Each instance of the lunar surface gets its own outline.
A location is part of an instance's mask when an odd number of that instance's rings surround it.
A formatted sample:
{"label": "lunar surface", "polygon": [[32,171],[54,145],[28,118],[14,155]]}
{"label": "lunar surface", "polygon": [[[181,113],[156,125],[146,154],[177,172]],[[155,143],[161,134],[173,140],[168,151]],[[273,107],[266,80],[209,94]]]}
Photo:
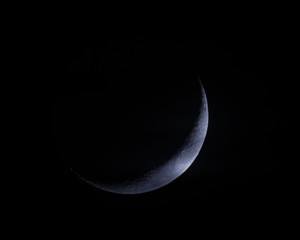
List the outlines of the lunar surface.
{"label": "lunar surface", "polygon": [[[143,85],[134,88],[140,90],[130,92],[132,97],[128,100],[127,95],[118,94],[118,98],[105,108],[103,97],[107,98],[111,93],[95,94],[92,98],[90,93],[81,94],[80,98],[68,97],[63,97],[56,112],[56,131],[62,158],[65,158],[73,173],[88,184],[105,191],[122,194],[137,194],[152,191],[169,184],[185,172],[191,165],[198,155],[204,142],[208,126],[208,108],[206,95],[202,84],[198,76],[193,76],[191,81],[170,81],[166,84],[155,83],[143,92]],[[131,89],[127,83],[126,90]],[[123,99],[122,104],[119,99]]]}

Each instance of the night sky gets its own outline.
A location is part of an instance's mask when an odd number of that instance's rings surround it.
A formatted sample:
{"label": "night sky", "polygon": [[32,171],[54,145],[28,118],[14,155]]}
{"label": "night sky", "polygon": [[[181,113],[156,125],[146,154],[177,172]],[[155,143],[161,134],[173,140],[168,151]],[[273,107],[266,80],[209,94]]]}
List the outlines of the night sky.
{"label": "night sky", "polygon": [[[273,67],[270,61],[271,46],[268,40],[261,31],[255,34],[243,31],[233,34],[226,31],[218,31],[210,35],[203,34],[200,30],[190,33],[184,32],[131,34],[127,32],[116,32],[108,34],[101,32],[85,35],[86,32],[66,31],[61,39],[59,46],[58,65],[53,71],[56,77],[51,84],[52,102],[51,110],[53,145],[53,157],[61,174],[57,180],[57,193],[61,199],[60,205],[64,211],[73,211],[84,212],[131,208],[187,209],[198,212],[214,209],[241,209],[274,208],[278,203],[282,186],[282,179],[280,167],[280,147],[282,140],[278,138],[278,132],[283,131],[283,124],[280,120],[280,101],[275,91],[278,87],[278,83],[268,75]],[[82,181],[71,172],[72,161],[68,155],[59,151],[59,142],[64,140],[61,136],[57,138],[57,112],[61,111],[66,115],[73,116],[77,111],[71,107],[75,100],[81,104],[79,94],[93,102],[100,102],[102,111],[91,114],[94,109],[100,108],[97,103],[87,108],[81,107],[79,119],[83,121],[81,115],[94,119],[88,128],[93,131],[99,120],[101,124],[95,131],[103,135],[93,136],[85,147],[93,149],[101,147],[107,152],[116,150],[115,135],[119,133],[120,124],[129,125],[131,130],[140,124],[139,119],[147,118],[147,112],[142,106],[154,89],[161,85],[159,96],[150,107],[156,110],[160,105],[160,100],[167,104],[167,96],[182,89],[187,96],[189,81],[194,73],[198,74],[204,86],[207,95],[209,111],[209,123],[207,136],[201,151],[192,165],[182,176],[163,188],[148,193],[137,195],[122,195],[109,193],[95,188]],[[67,131],[69,140],[74,139],[84,133],[74,123]],[[175,141],[188,132],[190,123],[193,119],[192,105],[191,114],[185,120],[187,124],[180,134],[175,134],[170,138]],[[157,132],[157,119],[150,119],[148,133]],[[80,148],[80,143],[69,141],[65,145],[67,149]],[[132,141],[134,134],[127,129],[122,136],[128,136],[128,141]],[[127,112],[126,106],[134,117],[125,119]],[[95,153],[91,150],[88,155],[91,159]],[[163,122],[161,128],[168,126],[167,122]],[[187,101],[193,102],[193,97]],[[86,156],[81,151],[80,156]]]}

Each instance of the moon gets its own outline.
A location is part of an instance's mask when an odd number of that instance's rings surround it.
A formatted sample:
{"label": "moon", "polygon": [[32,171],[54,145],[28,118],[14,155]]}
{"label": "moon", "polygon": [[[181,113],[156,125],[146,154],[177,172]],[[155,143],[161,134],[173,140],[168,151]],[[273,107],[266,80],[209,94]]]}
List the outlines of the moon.
{"label": "moon", "polygon": [[205,139],[208,127],[208,118],[209,120],[207,97],[203,86],[198,76],[197,75],[198,85],[198,97],[199,103],[197,111],[197,116],[189,134],[184,140],[182,144],[169,159],[166,159],[155,167],[156,168],[149,169],[141,176],[134,179],[127,179],[120,182],[110,182],[100,181],[86,177],[86,176],[73,169],[74,174],[87,183],[102,190],[114,193],[123,194],[138,194],[152,191],[167,185],[183,174],[191,165],[199,154]]}

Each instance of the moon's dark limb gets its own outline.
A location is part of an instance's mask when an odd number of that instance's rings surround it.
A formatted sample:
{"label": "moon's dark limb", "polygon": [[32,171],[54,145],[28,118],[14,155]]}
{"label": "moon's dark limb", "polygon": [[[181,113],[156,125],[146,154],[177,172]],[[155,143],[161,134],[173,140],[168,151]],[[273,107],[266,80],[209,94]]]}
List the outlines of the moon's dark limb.
{"label": "moon's dark limb", "polygon": [[[193,77],[192,81],[174,81],[172,86],[172,80],[168,84],[152,83],[154,86],[147,86],[147,90],[143,90],[144,84],[134,88],[140,92],[130,92],[134,97],[128,99],[126,95],[118,94],[118,101],[109,105],[108,109],[103,108],[103,102],[97,93],[94,97],[91,93],[82,94],[79,101],[71,112],[74,119],[68,117],[68,130],[65,135],[72,134],[64,140],[62,139],[61,146],[64,147],[64,141],[68,141],[64,150],[64,157],[68,158],[74,173],[86,182],[105,191],[124,194],[135,194],[152,191],[168,184],[185,172],[197,157],[205,138],[208,125],[208,111],[206,95],[200,80]],[[99,119],[99,114],[90,114],[94,112],[103,111]],[[120,96],[124,100],[118,108]],[[106,114],[110,114],[108,120],[103,120]],[[66,108],[74,105],[73,99]],[[109,131],[100,127],[109,127]],[[134,106],[135,101],[141,102]],[[130,89],[130,85],[125,88]],[[110,95],[105,94],[105,98]]]}

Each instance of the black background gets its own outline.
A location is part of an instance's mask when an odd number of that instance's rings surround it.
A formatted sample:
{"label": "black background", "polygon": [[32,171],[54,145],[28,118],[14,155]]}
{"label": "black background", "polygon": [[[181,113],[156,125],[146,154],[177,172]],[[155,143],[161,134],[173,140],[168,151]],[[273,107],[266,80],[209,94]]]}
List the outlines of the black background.
{"label": "black background", "polygon": [[[99,85],[94,77],[99,75],[108,81],[114,81],[112,76],[126,72],[127,62],[132,56],[132,52],[141,50],[140,55],[149,54],[147,64],[151,65],[152,61],[168,61],[168,68],[182,67],[198,73],[206,91],[209,108],[209,126],[206,139],[199,155],[191,167],[179,178],[170,184],[153,192],[137,195],[122,195],[105,192],[88,185],[72,174],[69,170],[69,166],[58,153],[53,136],[53,158],[60,172],[59,177],[55,177],[58,186],[56,190],[58,203],[64,213],[91,213],[126,209],[141,208],[155,208],[198,213],[225,210],[237,212],[241,209],[256,210],[277,209],[282,200],[283,178],[280,166],[281,155],[280,146],[283,140],[277,136],[285,129],[280,118],[282,106],[277,91],[281,86],[269,73],[274,71],[273,59],[274,55],[272,42],[268,32],[264,27],[258,28],[243,24],[230,31],[225,25],[207,33],[201,28],[191,31],[154,31],[132,32],[116,29],[109,31],[91,29],[84,27],[66,27],[59,36],[56,61],[52,70],[54,78],[50,83],[52,112],[56,102],[56,96],[71,95],[83,89],[87,92]],[[87,76],[89,80],[83,81]]]}

